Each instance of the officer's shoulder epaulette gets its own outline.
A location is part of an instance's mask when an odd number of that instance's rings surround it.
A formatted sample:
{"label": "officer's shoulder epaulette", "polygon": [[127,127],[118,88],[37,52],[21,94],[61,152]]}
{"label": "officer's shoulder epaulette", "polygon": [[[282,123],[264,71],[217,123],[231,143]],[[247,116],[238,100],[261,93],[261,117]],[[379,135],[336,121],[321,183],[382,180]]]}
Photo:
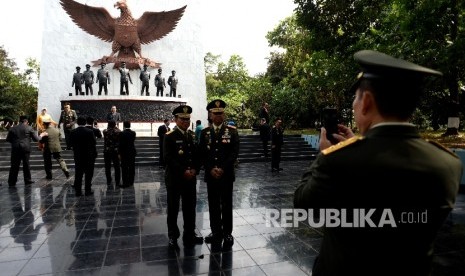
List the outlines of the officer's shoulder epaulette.
{"label": "officer's shoulder epaulette", "polygon": [[174,132],[174,130],[171,130],[167,132],[166,131],[165,135],[168,135]]}
{"label": "officer's shoulder epaulette", "polygon": [[210,127],[208,126],[204,128],[203,127],[202,131],[209,131],[210,129]]}
{"label": "officer's shoulder epaulette", "polygon": [[436,141],[430,140],[428,140],[426,141],[433,145],[447,152],[453,156],[457,158],[458,158],[460,157],[448,148]]}
{"label": "officer's shoulder epaulette", "polygon": [[227,127],[232,129],[236,129],[236,127],[231,125],[226,125]]}
{"label": "officer's shoulder epaulette", "polygon": [[323,156],[324,155],[327,155],[334,152],[346,147],[355,143],[362,140],[364,138],[362,137],[357,136],[353,137],[344,141],[340,142],[339,143],[328,148],[322,151]]}

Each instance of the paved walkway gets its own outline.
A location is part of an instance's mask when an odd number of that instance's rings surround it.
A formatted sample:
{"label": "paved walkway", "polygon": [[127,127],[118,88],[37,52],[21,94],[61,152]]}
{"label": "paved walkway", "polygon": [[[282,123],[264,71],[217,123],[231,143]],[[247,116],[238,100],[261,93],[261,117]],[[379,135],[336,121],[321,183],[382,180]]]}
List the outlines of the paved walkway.
{"label": "paved walkway", "polygon": [[[103,169],[96,169],[93,188],[96,193],[91,197],[75,198],[70,185],[72,178],[67,182],[62,173],[56,169],[53,181],[46,181],[44,171],[32,171],[36,183],[25,189],[21,175],[16,191],[5,187],[8,172],[0,172],[0,181],[3,185],[0,190],[0,275],[208,275],[309,275],[322,238],[321,230],[302,225],[298,228],[266,227],[264,218],[265,208],[291,208],[297,181],[308,166],[308,161],[283,162],[284,172],[270,173],[269,164],[259,163],[239,164],[234,191],[234,231],[235,243],[231,250],[224,250],[205,244],[185,249],[180,241],[180,250],[169,249],[166,222],[166,194],[163,172],[154,167],[137,167],[135,187],[128,189],[107,188]],[[465,196],[460,194],[460,200],[438,239],[437,253],[433,275],[465,275]],[[198,181],[197,226],[199,234],[206,235],[210,232],[206,186],[203,181]],[[179,224],[182,228],[181,213]]]}

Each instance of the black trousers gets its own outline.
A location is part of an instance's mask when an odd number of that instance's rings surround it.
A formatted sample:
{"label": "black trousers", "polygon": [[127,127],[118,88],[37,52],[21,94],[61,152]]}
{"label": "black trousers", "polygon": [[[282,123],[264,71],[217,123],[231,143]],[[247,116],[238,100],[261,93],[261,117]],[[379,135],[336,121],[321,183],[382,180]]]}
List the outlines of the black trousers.
{"label": "black trousers", "polygon": [[93,89],[92,84],[85,84],[85,89],[86,95],[89,95],[89,91],[91,96],[92,94],[93,96]]}
{"label": "black trousers", "polygon": [[83,95],[82,90],[82,86],[78,85],[75,85],[75,94],[78,95]]}
{"label": "black trousers", "polygon": [[12,149],[11,154],[10,163],[10,167],[8,181],[9,186],[13,186],[16,185],[17,180],[19,171],[19,168],[22,162],[24,180],[25,184],[32,181],[31,177],[30,166],[29,159],[30,161],[30,152],[25,152],[21,149]]}
{"label": "black trousers", "polygon": [[144,88],[147,96],[151,95],[149,93],[149,85],[148,81],[147,83],[142,82],[141,95],[145,94],[144,93]]}
{"label": "black trousers", "polygon": [[176,88],[171,88],[170,91],[170,97],[176,97]]}
{"label": "black trousers", "polygon": [[165,164],[163,154],[163,142],[160,141],[159,144],[159,166],[165,166]]}
{"label": "black trousers", "polygon": [[121,164],[122,180],[123,186],[131,186],[134,184],[135,172],[135,156],[133,155],[121,155]]}
{"label": "black trousers", "polygon": [[177,239],[181,235],[177,224],[177,220],[179,211],[180,200],[182,200],[182,209],[184,226],[183,228],[184,232],[183,235],[191,236],[191,235],[195,234],[196,203],[197,198],[196,195],[196,181],[190,181],[167,186],[167,193],[168,213],[167,217],[168,233],[169,238]]}
{"label": "black trousers", "polygon": [[279,165],[281,160],[281,146],[275,146],[275,148],[272,148],[271,151],[271,167],[275,169],[279,169]]}
{"label": "black trousers", "polygon": [[213,234],[224,235],[231,235],[233,228],[233,210],[232,206],[233,190],[233,181],[219,181],[213,181],[207,182],[208,202],[209,207],[210,223],[211,230]]}
{"label": "black trousers", "polygon": [[59,152],[55,152],[51,153],[49,149],[45,149],[43,150],[44,168],[47,176],[50,177],[52,176],[52,156],[58,162],[63,172],[67,171],[67,167],[65,161],[61,157],[61,153]]}
{"label": "black trousers", "polygon": [[[120,95],[129,95],[128,82],[129,81],[124,81],[126,82],[121,82],[120,87]],[[124,88],[123,90],[124,87],[125,89],[125,93],[123,93]]]}
{"label": "black trousers", "polygon": [[74,184],[75,192],[79,195],[82,191],[82,179],[85,173],[85,192],[89,192],[91,191],[92,181],[94,170],[95,158],[87,158],[85,159],[75,160],[75,179]]}
{"label": "black trousers", "polygon": [[156,96],[159,96],[159,93],[161,97],[163,97],[164,87],[157,87],[157,91]]}
{"label": "black trousers", "polygon": [[67,149],[71,149],[72,147],[70,139],[70,135],[72,128],[70,127],[71,128],[64,127],[63,129],[65,137],[66,145]]}
{"label": "black trousers", "polygon": [[103,87],[104,89],[105,95],[109,94],[108,93],[107,84],[106,80],[105,82],[99,82],[99,88],[98,95],[101,95],[102,89]]}
{"label": "black trousers", "polygon": [[116,185],[120,185],[121,175],[120,161],[118,155],[119,154],[115,151],[111,151],[113,152],[104,152],[104,156],[105,172],[107,183],[111,183],[112,179],[111,174],[111,167],[113,163],[113,165],[115,172],[115,181]]}
{"label": "black trousers", "polygon": [[268,141],[266,140],[262,140],[262,145],[265,158],[266,157],[268,157],[268,150],[269,152],[268,146],[269,148],[268,143]]}

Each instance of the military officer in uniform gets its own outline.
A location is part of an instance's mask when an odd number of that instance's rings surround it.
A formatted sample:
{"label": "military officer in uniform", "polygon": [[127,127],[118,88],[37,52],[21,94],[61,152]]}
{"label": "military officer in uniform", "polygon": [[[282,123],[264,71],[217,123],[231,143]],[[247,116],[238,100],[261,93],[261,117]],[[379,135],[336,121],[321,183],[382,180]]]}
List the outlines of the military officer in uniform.
{"label": "military officer in uniform", "polygon": [[[355,120],[361,136],[355,136],[350,129],[342,125],[338,126],[339,133],[331,135],[340,142],[332,146],[326,135],[326,130],[322,128],[320,139],[321,153],[303,176],[295,193],[294,204],[296,208],[312,209],[320,215],[329,209],[341,210],[340,218],[352,223],[325,228],[320,253],[313,267],[313,275],[430,275],[434,239],[439,229],[454,205],[462,173],[461,161],[455,154],[437,143],[423,140],[414,125],[409,123],[423,90],[422,85],[426,76],[442,76],[440,72],[374,51],[364,50],[353,55],[363,70],[351,90],[355,95],[353,106]],[[406,220],[407,215],[417,218],[415,222]]]}
{"label": "military officer in uniform", "polygon": [[52,157],[57,161],[66,177],[66,178],[70,178],[70,174],[65,161],[61,156],[61,147],[60,143],[61,135],[60,131],[53,125],[51,119],[44,119],[43,122],[45,128],[44,131],[49,134],[40,141],[40,142],[44,144],[43,151],[44,167],[46,174],[46,179],[52,180]]}
{"label": "military officer in uniform", "polygon": [[281,154],[282,146],[284,142],[284,134],[283,136],[284,131],[282,127],[282,121],[279,117],[275,119],[275,123],[273,126],[271,130],[271,167],[272,172],[278,172],[284,169],[280,168]]}
{"label": "military officer in uniform", "polygon": [[168,226],[169,245],[172,247],[177,247],[177,240],[180,235],[177,223],[180,199],[182,199],[182,209],[184,225],[183,240],[184,245],[190,246],[203,243],[203,238],[196,235],[195,230],[196,204],[196,176],[199,172],[200,166],[194,140],[194,133],[187,128],[190,126],[190,115],[193,109],[187,105],[181,105],[174,109],[172,113],[175,117],[176,128],[166,133],[163,145],[164,148],[163,153],[166,164],[165,177],[165,181],[167,188],[168,212],[167,222]]}
{"label": "military officer in uniform", "polygon": [[78,116],[76,112],[70,108],[70,103],[65,103],[63,108],[65,108],[61,111],[60,118],[58,124],[58,128],[60,128],[60,126],[63,122],[63,127],[66,143],[66,149],[69,150],[73,147],[72,146],[69,138],[71,130],[73,129],[77,121]]}
{"label": "military officer in uniform", "polygon": [[233,212],[232,208],[233,190],[233,183],[235,180],[235,174],[234,167],[239,151],[239,138],[237,130],[234,126],[224,125],[225,116],[224,111],[226,104],[224,101],[218,99],[208,103],[207,108],[212,120],[212,125],[203,129],[200,136],[199,150],[205,170],[205,180],[207,183],[211,233],[205,239],[205,243],[220,243],[224,240],[223,246],[232,246],[234,242],[232,234],[233,226]]}

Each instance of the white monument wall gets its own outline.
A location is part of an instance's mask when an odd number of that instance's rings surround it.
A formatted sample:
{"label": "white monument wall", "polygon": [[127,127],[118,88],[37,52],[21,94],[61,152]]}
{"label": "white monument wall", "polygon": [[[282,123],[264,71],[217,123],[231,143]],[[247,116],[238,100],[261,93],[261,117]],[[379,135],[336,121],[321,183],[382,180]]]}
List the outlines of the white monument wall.
{"label": "white monument wall", "polygon": [[[138,19],[145,11],[165,11],[177,9],[187,4],[185,12],[174,30],[163,38],[148,45],[142,45],[142,56],[162,64],[163,74],[166,81],[174,69],[179,80],[177,92],[187,104],[193,107],[192,121],[199,119],[206,125],[206,91],[204,67],[204,52],[201,37],[201,27],[202,5],[200,0],[126,0],[134,18]],[[64,10],[58,0],[46,0],[44,4],[44,29],[42,47],[41,68],[39,84],[38,114],[43,107],[47,107],[53,118],[58,121],[61,110],[61,100],[74,99],[85,99],[86,96],[75,96],[75,89],[71,87],[73,75],[76,71],[75,66],[81,66],[81,72],[85,71],[85,65],[111,53],[111,43],[103,41],[89,34],[78,27]],[[104,7],[115,18],[120,15],[120,11],[113,6],[117,0],[74,0],[80,3],[96,7]],[[108,87],[108,95],[114,97],[120,94],[119,71],[112,69],[114,64],[106,64],[111,74],[111,83]],[[129,84],[130,95],[121,97],[139,96],[141,87],[139,78],[140,70],[130,70],[133,85]],[[154,79],[158,69],[149,68],[151,73],[150,90],[151,97],[156,95]],[[106,96],[98,96],[98,83],[93,83],[93,98]],[[90,67],[95,76],[100,66]],[[169,93],[168,83],[163,94]],[[86,89],[82,84],[83,93]],[[123,115],[125,110],[119,110]]]}

